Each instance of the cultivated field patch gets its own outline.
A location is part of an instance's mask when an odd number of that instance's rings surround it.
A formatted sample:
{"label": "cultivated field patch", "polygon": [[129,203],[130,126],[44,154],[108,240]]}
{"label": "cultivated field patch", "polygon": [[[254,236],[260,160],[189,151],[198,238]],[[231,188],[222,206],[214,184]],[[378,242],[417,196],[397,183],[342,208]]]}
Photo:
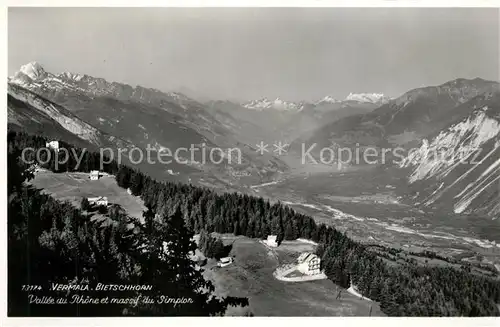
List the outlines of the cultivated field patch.
{"label": "cultivated field patch", "polygon": [[142,213],[145,208],[142,200],[138,197],[128,194],[126,190],[118,186],[113,175],[106,175],[97,180],[90,180],[88,173],[73,172],[71,173],[55,173],[45,170],[41,170],[36,174],[34,179],[29,182],[37,188],[44,189],[44,192],[51,194],[54,198],[64,201],[69,201],[78,207],[83,197],[87,197],[104,196],[108,198],[109,204],[118,204],[127,212],[129,216],[142,219]]}

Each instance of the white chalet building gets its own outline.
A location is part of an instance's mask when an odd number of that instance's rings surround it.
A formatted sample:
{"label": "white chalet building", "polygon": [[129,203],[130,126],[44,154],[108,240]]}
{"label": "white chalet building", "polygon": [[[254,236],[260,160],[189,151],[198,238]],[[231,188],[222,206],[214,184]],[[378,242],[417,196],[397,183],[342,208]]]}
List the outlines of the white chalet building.
{"label": "white chalet building", "polygon": [[221,258],[217,263],[217,266],[220,267],[224,267],[229,265],[233,263],[233,258],[231,257],[223,257],[225,258]]}
{"label": "white chalet building", "polygon": [[275,235],[268,235],[266,241],[263,241],[270,247],[278,247],[278,244],[276,240],[277,240],[277,236]]}
{"label": "white chalet building", "polygon": [[101,206],[100,205],[106,206],[108,205],[108,201],[107,197],[100,196],[98,197],[91,197],[87,198],[90,204],[95,205]]}
{"label": "white chalet building", "polygon": [[57,152],[59,149],[59,141],[55,140],[54,141],[46,142],[46,148],[50,148],[55,150]]}
{"label": "white chalet building", "polygon": [[314,275],[319,274],[321,273],[320,268],[320,263],[321,259],[315,254],[308,252],[303,252],[298,258],[298,265],[297,267],[300,272],[306,275]]}
{"label": "white chalet building", "polygon": [[91,180],[98,180],[100,176],[100,172],[97,170],[91,170],[89,176]]}

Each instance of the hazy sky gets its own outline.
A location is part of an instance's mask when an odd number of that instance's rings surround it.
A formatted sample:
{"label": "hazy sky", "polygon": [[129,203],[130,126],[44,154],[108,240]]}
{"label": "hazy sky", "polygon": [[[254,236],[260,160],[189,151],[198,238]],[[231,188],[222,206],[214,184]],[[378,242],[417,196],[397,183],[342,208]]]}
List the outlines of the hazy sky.
{"label": "hazy sky", "polygon": [[243,100],[264,97],[280,97],[291,100],[314,100],[329,95],[342,99],[350,92],[380,92],[394,97],[412,88],[428,85],[435,85],[460,77],[499,80],[499,13],[497,9],[408,9],[272,8],[146,8],[10,8],[8,16],[8,69],[11,76],[26,62],[39,61],[49,72],[58,73],[68,71],[83,73],[113,81],[156,88],[166,91],[185,88],[211,98]]}

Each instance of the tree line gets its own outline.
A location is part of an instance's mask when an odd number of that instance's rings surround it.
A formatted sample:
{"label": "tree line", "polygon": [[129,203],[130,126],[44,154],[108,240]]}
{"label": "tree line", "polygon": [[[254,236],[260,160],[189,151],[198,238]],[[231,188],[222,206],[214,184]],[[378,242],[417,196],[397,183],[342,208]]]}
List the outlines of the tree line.
{"label": "tree line", "polygon": [[198,244],[199,248],[204,254],[206,257],[211,258],[219,259],[228,256],[232,248],[232,245],[225,246],[221,238],[212,236],[211,234],[206,232],[205,230],[201,230],[199,234],[199,240]]}
{"label": "tree line", "polygon": [[[322,268],[331,280],[343,287],[354,285],[365,296],[379,302],[383,312],[392,316],[495,316],[500,314],[496,304],[500,302],[500,283],[496,280],[451,267],[430,267],[413,264],[395,266],[389,264],[366,246],[353,240],[343,233],[330,226],[316,224],[313,218],[302,214],[279,202],[272,204],[263,198],[237,193],[218,194],[210,189],[201,187],[155,180],[137,169],[112,163],[104,167],[104,171],[114,175],[119,186],[131,190],[132,194],[140,196],[152,212],[162,213],[167,217],[173,214],[181,215],[187,229],[193,233],[202,231],[243,235],[253,238],[265,238],[269,235],[277,235],[278,242],[300,238],[310,239],[321,244],[318,249],[322,258]],[[23,134],[17,134],[9,138],[9,142],[15,147],[34,137]],[[93,153],[83,159],[88,161],[84,167],[93,167],[97,158]],[[50,163],[45,165],[50,168]]]}

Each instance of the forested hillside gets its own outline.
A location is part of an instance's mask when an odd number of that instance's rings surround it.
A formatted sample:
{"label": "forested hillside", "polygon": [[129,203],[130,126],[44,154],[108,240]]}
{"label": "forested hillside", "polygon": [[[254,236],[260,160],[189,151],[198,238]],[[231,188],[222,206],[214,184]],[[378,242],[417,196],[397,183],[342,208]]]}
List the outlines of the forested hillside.
{"label": "forested hillside", "polygon": [[[40,146],[46,142],[40,137],[29,137],[24,134],[9,134],[8,170],[8,315],[13,316],[112,316],[127,315],[194,316],[223,315],[228,305],[248,305],[248,299],[230,297],[218,299],[213,296],[214,286],[203,278],[202,272],[189,257],[197,247],[192,240],[193,232],[186,228],[179,208],[171,214],[160,213],[155,219],[155,213],[149,210],[144,213],[145,225],[131,218],[117,208],[111,208],[107,214],[116,224],[102,225],[92,219],[92,213],[78,209],[67,202],[61,202],[23,183],[34,175],[29,166],[20,160],[21,146]],[[135,299],[141,297],[138,303],[84,303],[91,298]],[[97,283],[140,287],[126,291],[92,289]],[[81,289],[54,291],[57,284],[71,284]],[[93,168],[95,155],[85,157],[84,171]],[[47,305],[48,297],[56,295],[61,302],[56,305]],[[154,303],[142,302],[145,296],[155,299]],[[32,288],[27,285],[39,285],[44,289]],[[175,305],[170,301],[182,301]],[[48,163],[47,168],[55,168]],[[35,296],[38,303],[33,303]]]}
{"label": "forested hillside", "polygon": [[[272,204],[262,198],[235,193],[218,194],[207,188],[157,181],[133,168],[113,163],[104,166],[104,171],[116,176],[117,183],[143,199],[145,204],[151,210],[147,214],[146,225],[140,228],[141,232],[128,236],[122,227],[115,230],[98,229],[87,221],[83,213],[65,204],[60,204],[35,190],[20,186],[25,177],[19,175],[23,170],[16,171],[14,159],[25,146],[44,147],[46,141],[39,137],[13,132],[8,134],[9,150],[9,272],[9,280],[18,280],[20,284],[27,283],[26,277],[47,279],[42,272],[37,278],[23,272],[28,262],[44,259],[39,268],[29,267],[50,274],[63,274],[52,278],[66,278],[73,275],[64,269],[59,272],[45,259],[53,256],[56,264],[63,259],[63,266],[74,267],[72,260],[82,260],[89,271],[78,273],[100,281],[106,278],[109,282],[142,280],[144,284],[158,284],[161,289],[167,284],[176,292],[192,294],[200,298],[198,314],[209,314],[219,311],[227,302],[203,305],[204,298],[192,286],[206,283],[198,280],[185,289],[176,288],[175,274],[160,260],[156,260],[162,239],[173,240],[188,240],[187,236],[202,230],[263,238],[270,234],[278,235],[278,241],[304,238],[319,242],[323,268],[330,279],[343,287],[348,287],[352,281],[362,294],[380,303],[383,311],[390,316],[492,316],[500,315],[497,305],[500,301],[500,282],[492,279],[449,267],[432,267],[410,264],[403,266],[390,266],[365,246],[352,240],[346,235],[329,226],[317,225],[311,217],[297,213],[291,208],[280,203]],[[85,171],[99,168],[99,155],[85,152],[80,166],[76,170]],[[42,166],[57,172],[73,170],[77,161],[73,158],[65,165],[56,167],[54,159]],[[152,262],[160,264],[152,269],[153,273],[135,274],[131,266],[148,267]],[[118,245],[108,254],[98,251],[102,244],[111,240]],[[135,244],[151,244],[151,250],[145,254],[137,252]],[[16,298],[19,294],[13,285],[9,290],[9,297]],[[27,257],[20,255],[28,245],[33,254]],[[115,265],[102,271],[115,272],[101,277],[101,270],[107,265]],[[152,217],[156,214],[163,218],[153,223]],[[179,253],[193,248],[187,244]],[[172,314],[186,314],[186,312],[172,312]],[[76,236],[66,240],[68,234]],[[71,147],[63,142],[61,147]],[[83,151],[76,148],[78,156]],[[99,261],[98,256],[105,256]],[[116,259],[108,261],[107,257]]]}

